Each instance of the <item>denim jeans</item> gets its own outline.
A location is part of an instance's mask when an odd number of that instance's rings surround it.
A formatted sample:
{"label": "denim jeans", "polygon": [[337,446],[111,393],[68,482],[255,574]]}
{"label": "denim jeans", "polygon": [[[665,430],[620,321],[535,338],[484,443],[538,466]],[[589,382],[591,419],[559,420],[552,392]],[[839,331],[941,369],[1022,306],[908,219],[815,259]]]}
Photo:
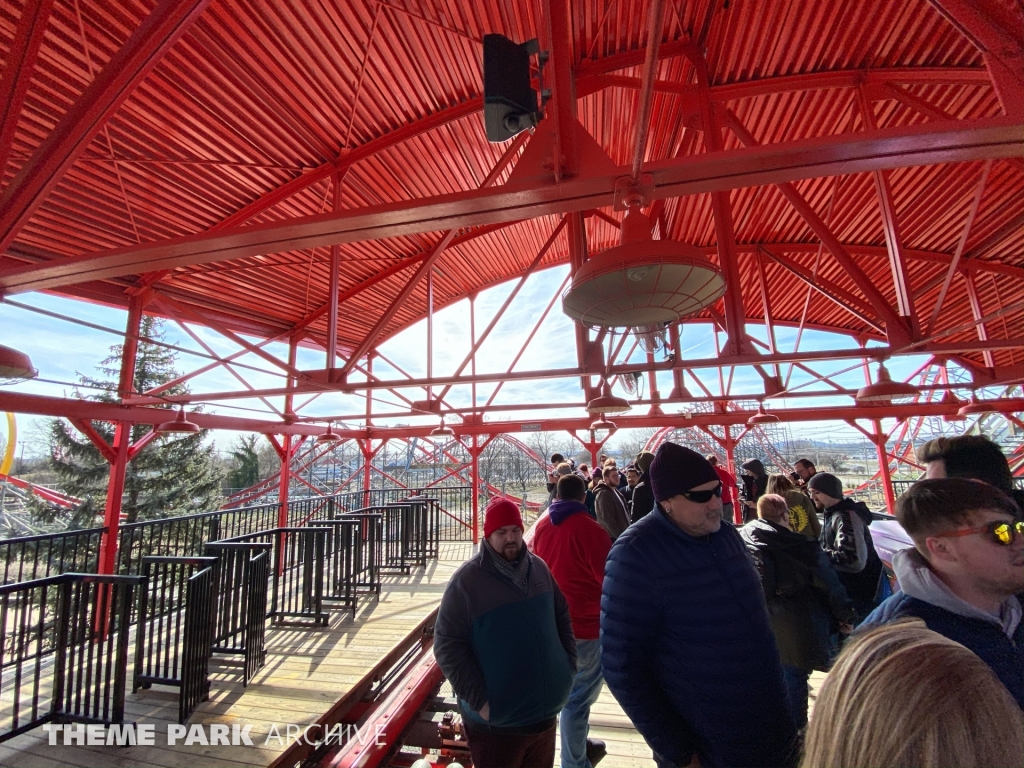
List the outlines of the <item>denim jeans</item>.
{"label": "denim jeans", "polygon": [[591,705],[596,701],[603,685],[603,679],[600,660],[600,641],[595,640],[577,640],[577,658],[578,668],[568,701],[561,712],[559,720],[560,728],[561,768],[592,768],[586,756],[586,741],[589,729],[589,717]]}
{"label": "denim jeans", "polygon": [[795,724],[798,730],[803,729],[807,724],[807,717],[809,690],[808,685],[809,671],[790,665],[783,665],[783,675],[788,699]]}

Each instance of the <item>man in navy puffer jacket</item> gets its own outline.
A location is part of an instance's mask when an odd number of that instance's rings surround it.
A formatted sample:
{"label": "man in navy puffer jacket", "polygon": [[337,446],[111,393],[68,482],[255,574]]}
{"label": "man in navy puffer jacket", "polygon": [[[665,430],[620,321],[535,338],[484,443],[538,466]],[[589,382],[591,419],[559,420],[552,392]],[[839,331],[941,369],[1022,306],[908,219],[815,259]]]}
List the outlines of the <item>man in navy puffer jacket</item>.
{"label": "man in navy puffer jacket", "polygon": [[667,442],[659,448],[650,472],[657,508],[625,531],[613,546],[606,564],[601,617],[602,668],[609,688],[655,754],[659,767],[689,765],[695,756],[706,767],[784,766],[794,763],[796,731],[787,701],[778,650],[771,630],[757,571],[736,529],[721,525],[721,483],[713,467],[699,453]]}

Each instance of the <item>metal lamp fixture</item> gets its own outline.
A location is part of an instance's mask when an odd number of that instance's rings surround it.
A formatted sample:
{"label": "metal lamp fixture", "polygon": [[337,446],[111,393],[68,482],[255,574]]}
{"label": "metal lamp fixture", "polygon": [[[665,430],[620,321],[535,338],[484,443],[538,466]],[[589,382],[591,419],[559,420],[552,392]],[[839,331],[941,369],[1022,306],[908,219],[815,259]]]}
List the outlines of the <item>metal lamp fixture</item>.
{"label": "metal lamp fixture", "polygon": [[590,425],[590,431],[593,433],[595,441],[603,441],[610,433],[616,429],[615,423],[607,420],[603,415],[596,421]]}
{"label": "metal lamp fixture", "polygon": [[592,414],[611,414],[624,413],[631,410],[631,405],[626,399],[613,395],[608,381],[604,380],[602,384],[600,395],[587,403],[587,411]]}
{"label": "metal lamp fixture", "polygon": [[325,432],[321,434],[316,438],[316,442],[319,444],[333,443],[342,440],[341,436],[332,431],[332,424],[329,423]]}
{"label": "metal lamp fixture", "polygon": [[879,363],[875,382],[859,389],[855,397],[858,402],[869,403],[889,402],[916,397],[921,394],[921,390],[912,383],[893,381],[884,364]]}
{"label": "metal lamp fixture", "polygon": [[154,431],[163,434],[172,434],[176,433],[185,434],[191,434],[198,433],[202,430],[198,425],[192,422],[188,421],[183,406],[179,410],[175,419],[157,425]]}
{"label": "metal lamp fixture", "polygon": [[0,384],[7,384],[34,378],[38,375],[38,371],[34,368],[28,355],[18,350],[0,345]]}
{"label": "metal lamp fixture", "polygon": [[602,328],[623,327],[639,329],[640,335],[702,311],[723,295],[726,287],[723,273],[694,246],[673,241],[652,239],[652,221],[640,211],[638,202],[632,201],[622,221],[620,245],[597,254],[576,271],[571,284],[562,297],[563,313],[585,326]]}
{"label": "metal lamp fixture", "polygon": [[746,423],[748,427],[753,427],[759,425],[779,422],[781,420],[777,415],[766,413],[763,402],[761,402],[757,412],[749,417]]}
{"label": "metal lamp fixture", "polygon": [[958,416],[965,417],[975,415],[980,415],[997,412],[999,411],[998,405],[998,401],[988,400],[978,400],[972,392],[968,403],[964,404],[958,411]]}
{"label": "metal lamp fixture", "polygon": [[444,416],[442,418],[439,426],[433,429],[430,433],[430,438],[439,438],[448,439],[454,437],[455,433],[453,429],[445,424]]}

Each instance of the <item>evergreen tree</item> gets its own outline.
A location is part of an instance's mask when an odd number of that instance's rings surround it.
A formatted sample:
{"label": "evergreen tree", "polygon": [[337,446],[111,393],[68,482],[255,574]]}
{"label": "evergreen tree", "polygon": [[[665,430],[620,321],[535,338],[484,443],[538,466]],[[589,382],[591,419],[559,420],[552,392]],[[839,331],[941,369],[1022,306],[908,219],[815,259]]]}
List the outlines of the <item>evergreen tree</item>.
{"label": "evergreen tree", "polygon": [[[220,501],[221,474],[213,468],[213,445],[202,445],[207,434],[205,430],[196,434],[159,436],[144,447],[128,464],[121,510],[129,523],[216,509]],[[49,461],[63,492],[81,499],[81,505],[70,511],[37,502],[33,504],[33,515],[48,522],[60,522],[70,527],[85,527],[100,524],[106,498],[110,466],[94,445],[64,419],[54,419],[49,424]],[[139,341],[134,383],[137,392],[143,392],[177,378],[174,352],[156,344]],[[105,378],[79,377],[82,384],[101,391],[91,399],[107,402],[117,402],[117,386],[123,349],[121,345],[114,345],[110,355],[97,367]],[[140,336],[162,341],[164,336],[159,319],[143,315]],[[91,425],[110,445],[114,442],[115,424],[97,421]],[[150,430],[150,425],[134,425],[131,429],[132,442],[139,440]],[[170,395],[187,393],[186,386],[178,384],[162,393]]]}
{"label": "evergreen tree", "polygon": [[250,487],[260,480],[260,457],[258,448],[259,434],[251,434],[240,436],[235,446],[231,451],[231,455],[235,460],[235,465],[228,477],[230,487],[236,490]]}

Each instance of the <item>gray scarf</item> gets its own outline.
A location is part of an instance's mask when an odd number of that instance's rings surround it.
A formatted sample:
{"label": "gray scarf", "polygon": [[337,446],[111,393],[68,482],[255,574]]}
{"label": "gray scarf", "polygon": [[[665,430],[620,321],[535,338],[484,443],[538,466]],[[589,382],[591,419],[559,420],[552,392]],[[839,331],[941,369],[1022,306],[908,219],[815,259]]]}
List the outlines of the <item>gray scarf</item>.
{"label": "gray scarf", "polygon": [[527,548],[525,544],[521,545],[519,554],[515,560],[511,562],[507,561],[501,554],[497,553],[485,539],[483,542],[485,549],[499,573],[509,579],[524,594],[528,593],[529,569],[529,558],[527,554]]}

